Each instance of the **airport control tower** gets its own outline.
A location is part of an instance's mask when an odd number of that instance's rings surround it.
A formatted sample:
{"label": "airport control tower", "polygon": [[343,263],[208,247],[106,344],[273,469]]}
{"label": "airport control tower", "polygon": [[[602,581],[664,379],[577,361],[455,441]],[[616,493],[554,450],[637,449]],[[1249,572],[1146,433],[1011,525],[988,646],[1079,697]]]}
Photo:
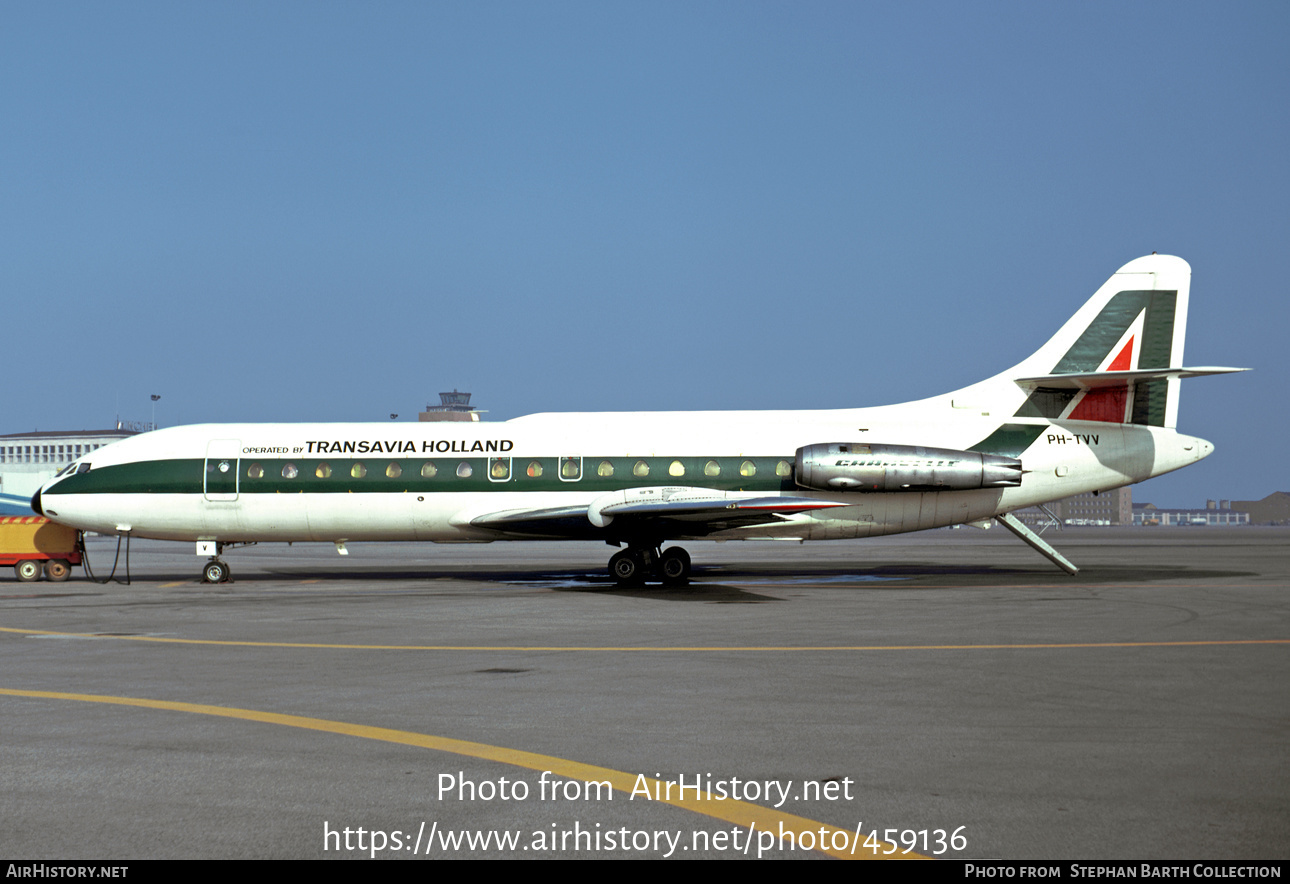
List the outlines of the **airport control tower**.
{"label": "airport control tower", "polygon": [[443,392],[439,394],[441,401],[439,406],[427,406],[426,410],[418,415],[418,421],[479,421],[482,411],[472,408],[470,404],[471,392],[460,392],[455,389],[451,392]]}

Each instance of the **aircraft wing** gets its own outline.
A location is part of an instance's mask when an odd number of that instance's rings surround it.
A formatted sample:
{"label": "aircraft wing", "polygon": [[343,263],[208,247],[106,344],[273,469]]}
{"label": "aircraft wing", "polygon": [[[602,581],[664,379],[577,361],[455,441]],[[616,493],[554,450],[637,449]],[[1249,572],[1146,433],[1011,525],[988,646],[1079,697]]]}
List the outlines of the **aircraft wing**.
{"label": "aircraft wing", "polygon": [[473,517],[468,521],[471,526],[510,534],[577,539],[588,538],[608,538],[643,534],[694,537],[734,528],[776,523],[798,513],[846,505],[835,501],[805,497],[771,496],[749,497],[712,489],[684,487],[654,487],[632,489],[606,494],[587,505],[501,511]]}

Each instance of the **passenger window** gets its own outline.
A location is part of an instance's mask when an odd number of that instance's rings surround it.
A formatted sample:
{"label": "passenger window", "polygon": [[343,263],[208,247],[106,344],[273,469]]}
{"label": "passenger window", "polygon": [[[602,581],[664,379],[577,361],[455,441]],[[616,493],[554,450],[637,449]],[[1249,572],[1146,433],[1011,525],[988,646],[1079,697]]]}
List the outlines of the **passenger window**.
{"label": "passenger window", "polygon": [[467,462],[464,461],[459,464],[456,471],[456,475],[461,478],[468,478],[472,476],[473,472],[471,465]]}
{"label": "passenger window", "polygon": [[350,473],[353,478],[360,479],[364,478],[366,476],[367,472],[365,465],[361,462],[355,462],[351,469]]}
{"label": "passenger window", "polygon": [[248,477],[254,479],[259,479],[263,477],[264,473],[262,466],[258,463],[252,463],[248,469]]}
{"label": "passenger window", "polygon": [[322,462],[316,467],[315,474],[317,478],[325,479],[331,477],[331,468],[326,462]]}
{"label": "passenger window", "polygon": [[396,479],[401,477],[402,471],[401,465],[396,462],[390,462],[385,471],[388,478]]}
{"label": "passenger window", "polygon": [[526,471],[528,476],[532,478],[540,478],[543,474],[543,467],[540,461],[535,460],[529,464]]}
{"label": "passenger window", "polygon": [[614,468],[611,462],[606,460],[600,462],[597,469],[597,475],[601,477],[612,477],[614,474]]}
{"label": "passenger window", "polygon": [[576,481],[580,479],[581,475],[581,457],[560,457],[560,478],[565,481]]}
{"label": "passenger window", "polygon": [[296,478],[298,475],[298,469],[293,463],[289,462],[282,467],[281,474],[283,478],[292,479]]}
{"label": "passenger window", "polygon": [[437,473],[437,469],[432,462],[425,462],[421,468],[420,473],[423,478],[434,478]]}
{"label": "passenger window", "polygon": [[739,471],[741,476],[746,477],[753,477],[756,473],[756,466],[751,460],[746,460],[741,463]]}
{"label": "passenger window", "polygon": [[685,469],[682,463],[678,460],[674,460],[670,465],[668,471],[670,476],[675,477],[680,477],[685,475]]}
{"label": "passenger window", "polygon": [[704,475],[708,477],[718,477],[721,471],[720,466],[715,460],[709,460],[704,467]]}
{"label": "passenger window", "polygon": [[492,481],[505,481],[509,480],[511,471],[511,458],[490,458],[489,476]]}
{"label": "passenger window", "polygon": [[791,475],[792,471],[792,466],[788,461],[780,460],[776,466],[776,475],[780,477],[787,477]]}
{"label": "passenger window", "polygon": [[632,472],[635,477],[647,477],[650,471],[648,463],[643,460],[639,460],[634,464]]}

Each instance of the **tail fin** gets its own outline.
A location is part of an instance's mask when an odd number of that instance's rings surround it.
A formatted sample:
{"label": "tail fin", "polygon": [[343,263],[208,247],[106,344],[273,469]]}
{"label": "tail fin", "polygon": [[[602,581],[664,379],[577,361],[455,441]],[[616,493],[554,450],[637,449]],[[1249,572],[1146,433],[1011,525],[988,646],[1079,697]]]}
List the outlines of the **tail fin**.
{"label": "tail fin", "polygon": [[1029,394],[1014,416],[1176,427],[1180,378],[1241,370],[1222,368],[1182,368],[1191,269],[1181,258],[1154,254],[1134,260],[1119,269],[1043,347],[1008,373],[1011,379]]}

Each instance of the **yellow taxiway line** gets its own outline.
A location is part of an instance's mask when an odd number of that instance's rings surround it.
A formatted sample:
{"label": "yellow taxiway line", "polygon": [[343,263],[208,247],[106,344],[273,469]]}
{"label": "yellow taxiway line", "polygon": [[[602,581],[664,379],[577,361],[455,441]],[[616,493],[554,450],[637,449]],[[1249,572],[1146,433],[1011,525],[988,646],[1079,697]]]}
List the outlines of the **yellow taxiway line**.
{"label": "yellow taxiway line", "polygon": [[[0,695],[29,698],[79,701],[222,717],[313,730],[429,749],[541,771],[586,782],[609,782],[613,789],[628,794],[638,793],[642,785],[652,794],[668,795],[666,782],[617,770],[541,754],[470,741],[324,719],[232,707],[117,696],[0,688]],[[857,827],[855,832],[736,799],[720,799],[704,790],[694,797],[665,797],[653,800],[759,832],[791,833],[795,844],[805,844],[804,837],[818,851],[842,859],[930,859],[917,853],[901,854],[897,848],[889,857],[865,847]],[[896,847],[888,842],[883,848]]]}

